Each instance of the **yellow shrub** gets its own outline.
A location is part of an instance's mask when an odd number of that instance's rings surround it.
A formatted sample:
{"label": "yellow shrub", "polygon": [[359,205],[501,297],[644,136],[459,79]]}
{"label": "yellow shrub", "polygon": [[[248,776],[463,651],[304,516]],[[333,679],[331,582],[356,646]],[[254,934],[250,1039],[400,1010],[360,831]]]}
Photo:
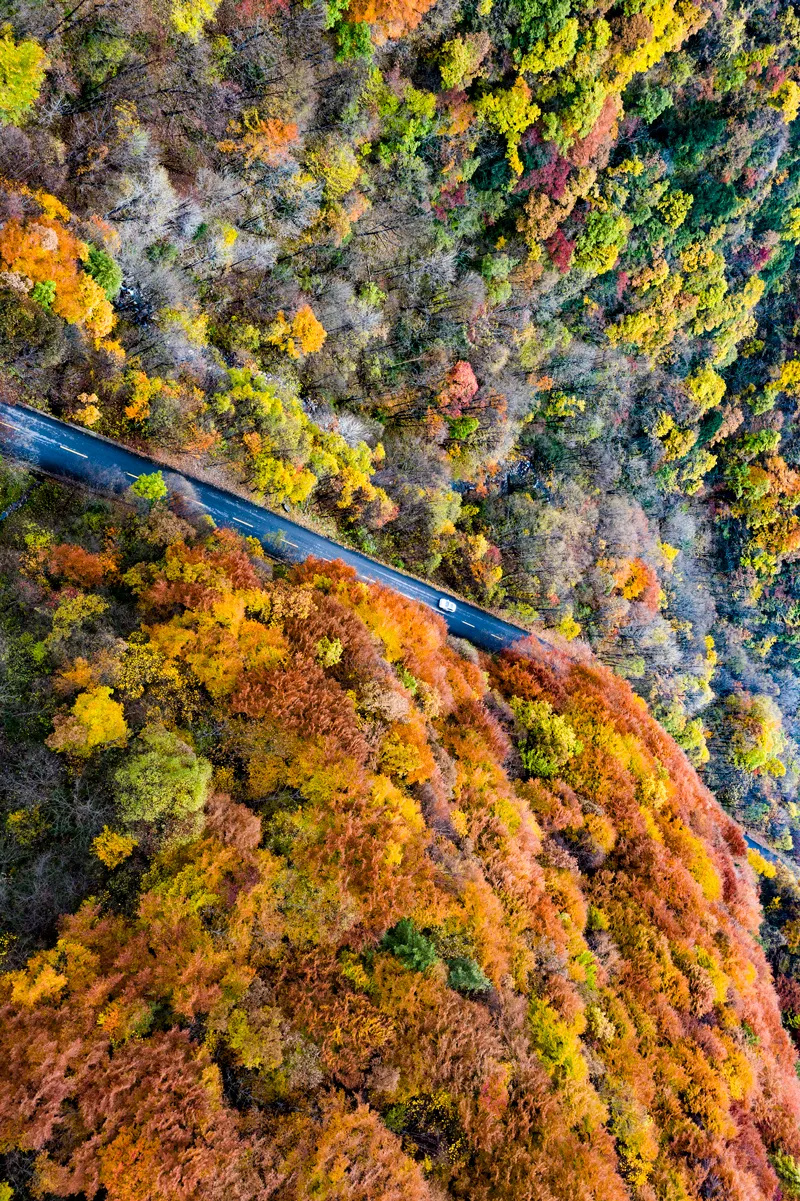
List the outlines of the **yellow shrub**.
{"label": "yellow shrub", "polygon": [[171,15],[171,21],[176,30],[186,36],[192,41],[197,42],[202,34],[204,27],[214,16],[221,0],[173,0]]}
{"label": "yellow shrub", "polygon": [[105,826],[102,832],[93,840],[92,847],[97,858],[106,866],[112,870],[128,858],[137,844],[137,840],[133,838],[117,832]]}

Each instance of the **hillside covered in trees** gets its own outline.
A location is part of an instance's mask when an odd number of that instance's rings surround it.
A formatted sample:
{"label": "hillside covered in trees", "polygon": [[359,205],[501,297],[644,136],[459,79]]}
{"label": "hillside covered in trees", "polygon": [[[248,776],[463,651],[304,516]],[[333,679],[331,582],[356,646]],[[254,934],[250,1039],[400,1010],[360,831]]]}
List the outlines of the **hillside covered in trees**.
{"label": "hillside covered in trees", "polygon": [[[68,1197],[115,1200],[437,1201],[460,1198],[525,1201],[755,1201],[796,1196],[800,1179],[800,1083],[767,959],[756,935],[761,917],[753,866],[772,890],[771,921],[790,937],[795,900],[770,866],[747,852],[741,833],[631,688],[588,654],[529,645],[492,659],[447,636],[442,617],[380,586],[359,583],[342,563],[271,566],[258,545],[193,517],[179,500],[109,502],[5,471],[2,502],[20,489],[26,500],[0,526],[0,649],[3,971],[0,979],[0,1192],[5,1201]],[[781,988],[787,1025],[800,986],[787,975]]]}
{"label": "hillside covered in trees", "polygon": [[[794,1065],[800,1038],[800,576],[800,447],[795,430],[800,381],[800,10],[746,0],[6,0],[0,15],[0,392],[219,483],[545,633],[554,646],[492,661],[448,640],[439,619],[328,564],[273,570],[260,549],[204,525],[189,495],[104,479],[95,501],[9,467],[0,478],[1,975],[0,1201],[69,1196],[128,1201],[253,1197],[697,1201],[800,1196],[800,1098]],[[785,859],[747,852],[738,821]]]}
{"label": "hillside covered in trees", "polygon": [[800,237],[798,132],[800,15],[786,2],[688,0],[186,0],[8,0],[0,33],[0,362],[6,393],[156,454],[182,460],[273,505],[285,505],[356,545],[517,617],[584,640],[646,699],[732,813],[788,853],[800,847],[797,781],[799,467],[793,415],[800,384],[797,242]]}

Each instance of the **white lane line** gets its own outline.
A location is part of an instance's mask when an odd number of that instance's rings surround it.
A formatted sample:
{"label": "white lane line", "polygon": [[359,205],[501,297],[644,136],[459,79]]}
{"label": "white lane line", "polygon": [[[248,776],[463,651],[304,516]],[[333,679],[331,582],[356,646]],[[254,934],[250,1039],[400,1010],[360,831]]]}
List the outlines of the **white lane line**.
{"label": "white lane line", "polygon": [[[361,576],[366,582],[375,583],[382,579],[391,586],[396,588],[412,598],[418,597],[429,607],[436,609],[435,603],[425,599],[423,588],[404,582],[405,588],[399,587],[395,577],[386,572],[377,570],[376,577]],[[88,459],[88,455],[60,443],[56,443],[51,439],[30,429],[19,426],[0,418],[0,424],[16,431],[58,446],[58,448],[82,458]],[[253,528],[253,524],[235,516],[231,516],[233,520],[240,524],[249,528]],[[299,545],[284,537],[282,543],[295,549],[299,549]],[[503,636],[491,632],[489,636],[498,641],[503,641]],[[462,619],[462,625],[472,629],[476,628],[474,624]],[[129,478],[136,480],[141,477],[129,472],[124,472]],[[330,558],[319,554],[322,561],[331,562]],[[210,508],[203,502],[198,502],[201,508]]]}
{"label": "white lane line", "polygon": [[11,423],[3,422],[3,423],[23,434],[37,440],[42,440],[53,445],[59,445],[54,440],[47,437],[43,434],[36,432],[33,428],[16,426]]}

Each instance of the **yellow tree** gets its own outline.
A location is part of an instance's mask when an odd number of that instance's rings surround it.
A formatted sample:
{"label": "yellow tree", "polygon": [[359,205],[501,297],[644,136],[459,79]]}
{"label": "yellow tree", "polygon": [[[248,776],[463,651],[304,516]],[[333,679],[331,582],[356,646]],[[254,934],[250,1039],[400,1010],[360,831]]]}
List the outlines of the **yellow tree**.
{"label": "yellow tree", "polygon": [[97,747],[112,745],[126,745],[128,730],[122,705],[112,698],[112,690],[106,686],[97,686],[78,695],[69,714],[58,714],[54,720],[54,731],[47,740],[47,744],[51,749],[83,757],[88,755]]}
{"label": "yellow tree", "polygon": [[44,50],[35,41],[28,39],[15,43],[10,27],[5,27],[0,38],[0,124],[18,124],[38,97],[43,81],[48,61]]}

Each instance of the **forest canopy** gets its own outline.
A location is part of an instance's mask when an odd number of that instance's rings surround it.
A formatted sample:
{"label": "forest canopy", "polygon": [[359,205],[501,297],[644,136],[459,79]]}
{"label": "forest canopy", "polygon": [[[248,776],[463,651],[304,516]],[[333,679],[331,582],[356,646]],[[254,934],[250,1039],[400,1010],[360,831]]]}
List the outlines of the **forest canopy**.
{"label": "forest canopy", "polygon": [[[800,1197],[796,1047],[800,1045],[800,582],[800,445],[795,434],[800,381],[800,10],[750,0],[339,0],[7,0],[0,21],[0,394],[147,454],[154,466],[135,482],[94,477],[95,499],[3,462],[0,478],[0,904],[1,939],[0,1201],[72,1196],[120,1201],[250,1197],[684,1201]],[[447,637],[441,619],[326,562],[284,570],[257,544],[213,529],[173,471],[183,469],[498,613],[537,633],[518,653],[493,659]]]}
{"label": "forest canopy", "polygon": [[773,867],[748,851],[740,832],[630,687],[591,657],[530,641],[493,659],[448,636],[441,616],[378,585],[362,584],[341,561],[272,567],[255,541],[184,519],[163,501],[112,503],[8,473],[5,482],[28,497],[2,525],[3,760],[4,969],[0,977],[0,1165],[7,1197],[164,1198],[574,1198],[774,1198],[800,1170],[800,1081],[768,961],[756,936],[761,916],[755,881],[781,884]]}
{"label": "forest canopy", "polygon": [[[800,553],[800,490],[794,420],[800,377],[795,250],[800,236],[798,145],[800,19],[791,5],[673,0],[577,5],[565,0],[206,0],[201,4],[84,0],[74,12],[58,0],[12,0],[0,31],[0,362],[9,395],[302,516],[340,539],[530,625],[584,640],[644,697],[731,813],[777,848],[800,839],[795,813],[798,679],[796,556]],[[730,755],[729,705],[750,699],[780,710],[784,773],[748,769]]]}

